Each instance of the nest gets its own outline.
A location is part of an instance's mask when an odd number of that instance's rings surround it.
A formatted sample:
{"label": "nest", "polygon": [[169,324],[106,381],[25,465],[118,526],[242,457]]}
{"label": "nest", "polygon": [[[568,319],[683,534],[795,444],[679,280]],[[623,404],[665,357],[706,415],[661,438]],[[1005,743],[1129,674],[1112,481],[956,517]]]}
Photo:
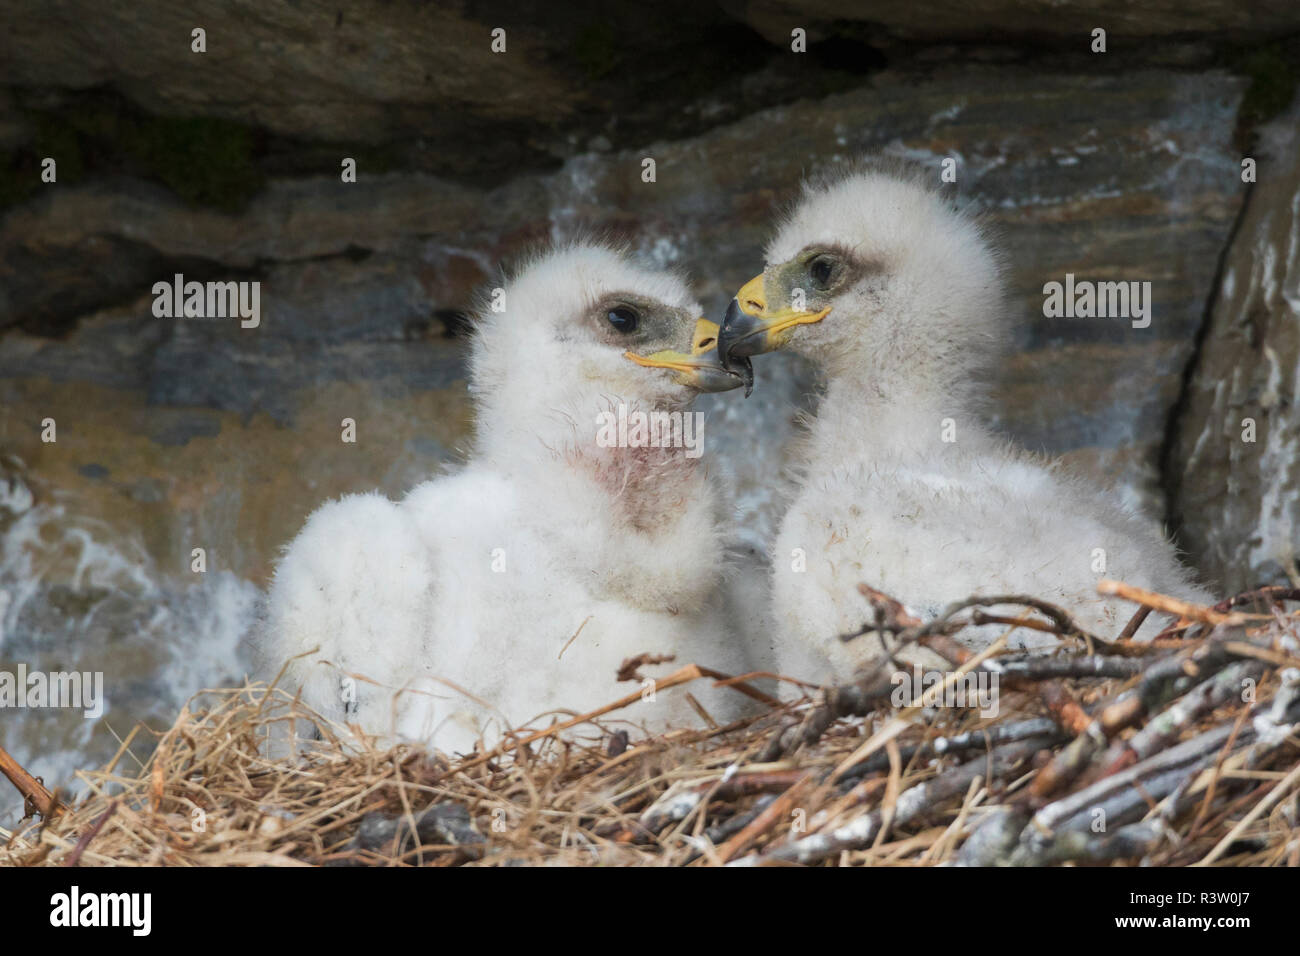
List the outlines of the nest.
{"label": "nest", "polygon": [[[32,817],[14,832],[1,831],[0,861],[13,865],[717,865],[721,864],[962,865],[1300,865],[1300,610],[1300,589],[1262,588],[1205,608],[1107,581],[1102,589],[1140,605],[1128,628],[1112,639],[1082,632],[1060,608],[1020,595],[958,603],[930,622],[915,621],[885,595],[862,588],[875,616],[870,626],[894,651],[917,644],[947,660],[950,668],[908,691],[882,668],[850,685],[821,689],[729,726],[634,739],[610,717],[638,695],[532,733],[519,732],[492,751],[451,762],[411,748],[379,749],[328,726],[313,753],[269,760],[265,739],[273,724],[291,717],[317,718],[281,689],[259,685],[204,692],[185,707],[144,764],[123,770],[130,737],[106,769],[78,774],[88,793],[76,802],[48,791],[0,750],[0,768],[26,797]],[[1006,639],[1019,628],[1056,634],[1061,646],[1050,654],[1011,653]],[[972,625],[1005,624],[1006,634],[977,654],[954,639]],[[1178,621],[1150,642],[1130,638],[1152,610],[1173,614]],[[660,693],[687,693],[687,683],[720,676],[690,665],[660,683]],[[995,699],[953,696],[981,681],[996,688]],[[989,614],[984,608],[1012,604],[1026,609],[1014,618]]]}

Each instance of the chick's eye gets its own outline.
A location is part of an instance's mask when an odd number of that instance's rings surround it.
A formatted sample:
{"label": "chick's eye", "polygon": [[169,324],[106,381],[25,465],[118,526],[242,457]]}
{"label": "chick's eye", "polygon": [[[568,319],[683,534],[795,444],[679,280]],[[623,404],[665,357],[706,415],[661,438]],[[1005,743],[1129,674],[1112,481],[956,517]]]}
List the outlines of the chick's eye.
{"label": "chick's eye", "polygon": [[829,285],[834,273],[834,264],[828,257],[820,257],[810,262],[809,273],[815,287],[825,290]]}
{"label": "chick's eye", "polygon": [[639,317],[636,311],[626,306],[620,306],[612,309],[607,313],[607,319],[613,328],[622,334],[629,334],[636,331],[639,323]]}

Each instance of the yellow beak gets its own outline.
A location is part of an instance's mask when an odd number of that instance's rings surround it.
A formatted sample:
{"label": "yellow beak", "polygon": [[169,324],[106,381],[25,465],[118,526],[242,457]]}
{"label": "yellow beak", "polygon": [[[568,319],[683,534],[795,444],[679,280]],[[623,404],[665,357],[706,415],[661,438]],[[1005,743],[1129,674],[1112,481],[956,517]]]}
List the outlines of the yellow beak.
{"label": "yellow beak", "polygon": [[753,376],[747,362],[734,369],[723,368],[718,356],[717,347],[719,325],[701,317],[697,322],[692,337],[690,354],[669,350],[664,350],[645,356],[628,351],[624,353],[626,358],[642,367],[670,369],[675,373],[674,380],[681,384],[706,392],[726,391],[744,385],[747,396],[752,388]]}
{"label": "yellow beak", "polygon": [[778,349],[787,344],[795,327],[819,322],[831,312],[830,306],[817,311],[797,309],[787,305],[775,310],[770,308],[765,288],[764,276],[760,274],[742,286],[729,306],[718,335],[718,349],[723,365],[730,367],[736,360]]}

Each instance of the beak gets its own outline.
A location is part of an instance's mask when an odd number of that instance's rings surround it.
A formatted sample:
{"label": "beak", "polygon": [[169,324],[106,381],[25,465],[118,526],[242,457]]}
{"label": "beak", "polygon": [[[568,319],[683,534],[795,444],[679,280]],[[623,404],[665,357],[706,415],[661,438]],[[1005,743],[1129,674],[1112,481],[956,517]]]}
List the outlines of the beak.
{"label": "beak", "polygon": [[626,358],[643,367],[668,369],[674,372],[674,381],[704,392],[721,392],[744,386],[746,398],[751,393],[753,385],[752,367],[746,358],[737,359],[729,369],[722,366],[717,349],[719,325],[704,318],[699,318],[693,334],[690,354],[667,350],[644,356],[629,351],[624,353]]}
{"label": "beak", "polygon": [[748,361],[748,357],[781,348],[788,342],[796,326],[819,322],[831,312],[830,306],[818,311],[797,310],[787,306],[776,310],[770,309],[765,290],[764,277],[761,273],[743,286],[729,305],[718,335],[718,353],[724,366],[729,368],[739,360]]}

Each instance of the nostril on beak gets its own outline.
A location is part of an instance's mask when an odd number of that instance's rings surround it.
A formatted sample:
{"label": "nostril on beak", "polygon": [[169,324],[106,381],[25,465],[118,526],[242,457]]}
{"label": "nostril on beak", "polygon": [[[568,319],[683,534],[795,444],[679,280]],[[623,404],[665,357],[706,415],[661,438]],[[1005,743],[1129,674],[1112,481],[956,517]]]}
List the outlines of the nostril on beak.
{"label": "nostril on beak", "polygon": [[745,310],[754,313],[760,313],[764,311],[765,307],[765,302],[761,300],[753,298],[746,298],[744,304]]}
{"label": "nostril on beak", "polygon": [[706,350],[710,348],[714,345],[715,341],[714,337],[704,337],[697,343],[697,347],[702,350]]}

